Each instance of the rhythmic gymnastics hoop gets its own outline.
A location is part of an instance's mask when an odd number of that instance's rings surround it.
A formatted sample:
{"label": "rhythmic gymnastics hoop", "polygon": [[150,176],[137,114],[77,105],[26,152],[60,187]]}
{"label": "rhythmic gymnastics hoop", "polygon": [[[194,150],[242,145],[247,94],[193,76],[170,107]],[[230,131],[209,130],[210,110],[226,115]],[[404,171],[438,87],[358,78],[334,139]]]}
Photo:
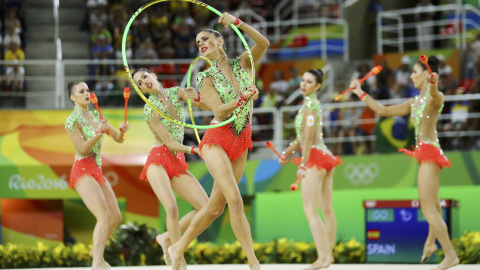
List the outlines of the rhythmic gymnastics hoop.
{"label": "rhythmic gymnastics hoop", "polygon": [[[210,60],[205,57],[201,56],[196,57],[198,58],[193,59],[195,60],[190,64],[189,69],[187,75],[187,88],[190,87],[191,77],[193,68],[196,62],[197,61],[201,59],[205,61],[211,66],[212,66]],[[191,119],[193,125],[196,125],[195,122],[190,98],[188,98],[188,106]],[[198,133],[197,128],[194,128],[194,130],[197,140],[200,145],[201,141],[201,140]]]}
{"label": "rhythmic gymnastics hoop", "polygon": [[[125,29],[122,40],[122,56],[124,67],[127,73],[130,82],[139,96],[153,109],[159,114],[166,119],[179,125],[190,128],[199,129],[209,129],[219,127],[234,121],[237,117],[236,113],[229,119],[223,122],[212,125],[194,125],[193,113],[191,109],[191,102],[188,98],[189,109],[192,121],[193,124],[183,123],[166,115],[154,105],[146,98],[133,80],[128,64],[126,56],[126,43],[128,32],[135,18],[144,10],[150,6],[160,2],[175,1],[182,1],[196,4],[208,9],[220,16],[223,15],[218,10],[200,1],[192,0],[156,0],[158,1],[153,1],[139,8],[132,16],[128,22]],[[249,46],[238,29],[232,22],[230,25],[240,38],[243,44],[246,49],[251,62],[252,74],[252,83],[254,83],[254,77],[255,75],[253,58]],[[250,106],[250,97],[244,105],[244,109]],[[190,66],[188,77],[189,79],[191,76],[192,65]],[[195,130],[198,141],[199,139],[197,131]],[[197,60],[196,58],[192,64]]]}

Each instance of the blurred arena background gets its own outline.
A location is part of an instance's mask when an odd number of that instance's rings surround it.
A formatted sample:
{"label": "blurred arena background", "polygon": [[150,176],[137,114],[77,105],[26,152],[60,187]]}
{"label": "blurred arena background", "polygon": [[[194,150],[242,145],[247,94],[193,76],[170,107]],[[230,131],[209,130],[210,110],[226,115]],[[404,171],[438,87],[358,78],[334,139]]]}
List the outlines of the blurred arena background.
{"label": "blurred arena background", "polygon": [[[290,184],[295,181],[296,167],[292,164],[281,168],[270,150],[265,147],[265,141],[273,141],[278,150],[283,149],[294,136],[293,120],[301,101],[299,86],[302,74],[309,69],[321,68],[326,75],[319,97],[323,106],[324,138],[332,152],[341,156],[345,164],[338,167],[334,182],[334,205],[338,220],[338,240],[354,238],[364,244],[368,239],[364,201],[391,200],[411,200],[416,198],[416,162],[398,153],[397,149],[414,145],[413,126],[408,117],[380,118],[353,95],[346,95],[338,103],[332,99],[347,88],[351,80],[363,77],[373,66],[381,65],[384,71],[364,82],[363,89],[386,105],[399,103],[418,94],[409,79],[412,67],[421,54],[434,55],[441,59],[439,88],[445,94],[445,105],[437,126],[440,144],[454,165],[441,173],[440,197],[462,202],[452,217],[452,237],[458,237],[465,231],[480,230],[480,218],[477,207],[480,202],[480,76],[480,1],[471,0],[204,0],[221,12],[227,11],[251,25],[269,38],[271,46],[256,67],[256,84],[261,94],[255,105],[253,123],[254,150],[250,153],[244,177],[240,185],[255,242],[271,241],[282,237],[300,241],[312,241],[302,209],[300,193],[289,191]],[[121,60],[121,44],[126,24],[136,10],[150,1],[137,0],[3,0],[1,5],[0,84],[0,164],[1,244],[18,243],[34,244],[39,240],[52,244],[71,241],[90,243],[94,219],[74,191],[68,189],[67,181],[74,158],[74,149],[64,129],[64,121],[73,108],[65,89],[69,81],[85,81],[97,96],[104,115],[115,127],[123,121],[123,88],[130,85]],[[185,86],[188,66],[199,53],[195,45],[196,32],[204,28],[218,29],[226,38],[229,57],[234,57],[245,50],[232,29],[222,29],[217,23],[218,16],[200,6],[182,1],[168,1],[153,5],[139,15],[128,32],[126,50],[130,69],[145,67],[157,73],[164,87]],[[102,151],[104,173],[114,188],[123,212],[124,222],[139,222],[164,231],[164,212],[148,184],[137,180],[153,142],[143,116],[144,103],[133,90],[129,103],[128,119],[131,127],[124,144],[116,145],[106,138]],[[198,239],[202,241],[233,242],[234,238],[227,211]],[[200,159],[188,155],[191,171],[209,193],[214,183]],[[195,123],[209,124],[212,113],[195,111]],[[186,129],[184,145],[196,145],[193,130]],[[190,211],[191,207],[179,199],[181,213]],[[200,62],[195,66],[194,74],[206,67]]]}

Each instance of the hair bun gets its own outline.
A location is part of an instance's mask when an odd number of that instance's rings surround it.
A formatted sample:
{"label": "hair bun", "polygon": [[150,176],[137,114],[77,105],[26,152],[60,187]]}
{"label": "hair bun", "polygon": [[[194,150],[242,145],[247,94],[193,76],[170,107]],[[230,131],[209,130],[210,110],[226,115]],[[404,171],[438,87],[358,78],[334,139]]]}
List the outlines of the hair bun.
{"label": "hair bun", "polygon": [[428,58],[428,64],[430,67],[432,71],[433,72],[434,72],[438,73],[439,61],[437,57],[435,56],[431,56],[429,57]]}
{"label": "hair bun", "polygon": [[320,69],[312,69],[307,71],[308,72],[312,73],[315,77],[317,81],[317,83],[321,83],[322,85],[323,81],[323,75],[324,75],[322,70]]}

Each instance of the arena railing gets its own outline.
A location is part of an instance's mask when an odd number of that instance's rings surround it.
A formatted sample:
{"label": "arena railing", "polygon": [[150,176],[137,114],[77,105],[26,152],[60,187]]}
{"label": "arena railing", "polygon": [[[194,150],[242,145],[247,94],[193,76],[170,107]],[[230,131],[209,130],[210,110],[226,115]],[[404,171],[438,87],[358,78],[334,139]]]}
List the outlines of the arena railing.
{"label": "arena railing", "polygon": [[[480,31],[480,25],[467,17],[467,13],[472,13],[480,17],[480,10],[471,5],[453,4],[435,6],[430,9],[436,13],[440,12],[444,13],[441,19],[428,21],[419,23],[417,22],[405,22],[405,17],[423,13],[414,8],[382,11],[377,14],[377,54],[384,54],[384,47],[396,47],[398,52],[404,52],[406,43],[412,43],[422,41],[429,41],[442,40],[449,43],[453,38],[455,48],[460,49],[467,49],[467,39],[476,38],[466,31],[468,25]],[[414,29],[420,26],[433,28],[436,27],[452,30],[444,33],[419,36]],[[412,35],[406,36],[406,33],[415,33]],[[449,19],[449,15],[454,17]]]}
{"label": "arena railing", "polygon": [[[122,80],[126,85],[131,86],[125,77],[111,76],[104,76],[100,77],[81,75],[66,75],[58,78],[54,76],[26,76],[25,80],[28,90],[24,93],[9,93],[0,91],[0,97],[1,109],[67,109],[70,103],[66,94],[66,84],[70,81],[83,81],[96,79],[115,80]],[[272,157],[271,152],[264,148],[266,140],[273,140],[277,149],[284,148],[288,143],[293,133],[293,119],[300,106],[286,106],[278,108],[254,108],[254,114],[253,127],[255,140],[254,145],[264,153],[259,157]],[[319,96],[324,110],[323,115],[324,133],[326,145],[344,142],[371,142],[376,139],[375,135],[338,137],[332,135],[335,127],[368,124],[376,124],[378,120],[378,114],[372,119],[354,119],[330,121],[330,112],[337,109],[362,108],[366,105],[362,102],[351,102],[329,103],[333,96],[332,90],[322,90]],[[480,137],[480,131],[468,127],[464,130],[448,131],[438,131],[439,137],[462,138],[474,139]],[[29,106],[12,107],[8,100],[19,98],[38,100],[47,101],[41,107]],[[176,61],[162,60],[131,60],[130,66],[145,64],[174,63],[178,66],[180,64],[190,64],[192,59],[181,59]],[[31,65],[37,68],[54,68],[57,62],[56,60],[26,60],[19,63],[21,65]],[[445,102],[454,101],[460,101],[467,102],[480,99],[480,94],[466,94],[464,95],[451,95],[445,96]],[[93,64],[92,60],[61,60],[61,70],[67,70],[73,65],[82,65],[87,66]],[[57,88],[53,87],[48,91],[35,91],[35,85],[45,82],[55,86],[58,81],[62,81],[62,87]],[[159,80],[176,75],[181,86],[186,84],[185,74],[159,74]],[[204,116],[213,116],[208,112],[195,111],[194,115],[199,118],[196,122],[200,124]],[[390,100],[380,100],[384,104],[397,104],[405,101],[405,99],[394,99]],[[480,112],[469,112],[465,119],[480,119]],[[116,95],[120,100],[123,93],[123,87],[109,94]],[[123,62],[119,60],[111,61],[111,63],[121,67]],[[448,120],[452,115],[441,115],[439,120]],[[192,77],[203,64],[199,61]],[[329,80],[329,71],[326,67],[326,85]],[[13,62],[1,61],[0,65],[12,64]],[[99,98],[105,95],[100,92],[96,92]],[[191,85],[195,86],[194,78]],[[142,101],[138,106],[144,106]]]}
{"label": "arena railing", "polygon": [[[323,86],[324,90],[321,95],[320,98],[322,102],[330,99],[334,92],[334,88],[335,72],[333,66],[328,62],[322,69],[325,75]],[[61,80],[70,81],[91,81],[96,79],[103,80],[121,80],[125,81],[126,77],[110,76],[80,75],[67,75]],[[193,61],[190,59],[176,59],[174,60],[133,60],[129,61],[129,64],[149,65],[174,64],[177,66],[181,64],[189,64]],[[164,79],[174,78],[178,80],[180,87],[186,87],[187,75],[183,73],[178,72],[171,74],[157,74],[158,79],[161,81]],[[80,65],[87,65],[98,64],[99,62],[88,60],[64,60],[62,63],[63,70],[68,69],[69,66]],[[204,60],[196,62],[194,69],[193,67],[191,86],[196,88],[196,82],[194,78],[201,67],[205,66]],[[123,87],[109,93],[108,95],[115,96],[123,96]],[[302,95],[299,89],[288,98],[294,99]],[[117,60],[109,61],[109,64],[118,66],[124,63]],[[62,96],[60,100],[64,101],[69,97],[64,97],[65,91],[61,91]],[[101,97],[105,94],[100,92],[97,96]],[[61,107],[65,107],[65,103],[62,103]],[[95,89],[89,89],[92,91]]]}
{"label": "arena railing", "polygon": [[[274,21],[282,21],[289,18],[296,19],[300,16],[304,16],[304,14],[300,14],[299,9],[300,11],[300,7],[304,4],[311,6],[311,10],[314,13],[309,15],[318,17],[320,16],[319,12],[316,12],[321,5],[326,4],[321,1],[301,0],[283,0],[275,6],[274,13]],[[335,0],[331,1],[327,1],[331,4],[337,4],[339,8],[338,12],[339,18],[343,18],[343,10],[347,5],[352,4],[341,0]],[[281,27],[277,31],[282,32],[287,29]]]}
{"label": "arena railing", "polygon": [[[355,126],[365,124],[376,124],[380,117],[375,113],[375,118],[369,119],[358,119],[357,117],[347,120],[330,121],[330,112],[336,109],[363,108],[366,107],[364,102],[359,101],[357,102],[322,103],[323,113],[323,127],[324,141],[329,147],[334,143],[368,141],[372,142],[376,140],[376,135],[353,136],[341,137],[332,136],[335,127],[348,126]],[[290,143],[292,138],[286,138],[283,133],[293,134],[294,124],[294,116],[301,106],[280,107],[276,115],[274,141],[276,147],[284,149]],[[480,138],[480,130],[471,130],[467,125],[466,130],[438,131],[438,138],[470,138],[472,141]],[[449,95],[445,96],[445,103],[455,101],[466,102],[476,100],[480,100],[480,94],[464,94],[462,95]],[[402,103],[409,99],[403,98],[399,99],[379,100],[379,102],[385,105],[390,105]],[[480,119],[480,112],[470,112],[464,116],[465,120],[470,119]],[[441,114],[438,121],[451,120],[452,114]],[[290,129],[290,133],[286,132]]]}
{"label": "arena railing", "polygon": [[[56,47],[56,59],[55,68],[56,78],[64,78],[64,70],[62,67],[62,59],[63,57],[61,41],[59,30],[60,32],[59,17],[59,7],[60,3],[59,0],[53,0],[53,4],[54,26],[54,35]],[[57,94],[58,94],[61,88],[63,88],[63,80],[55,80],[55,89]],[[61,96],[57,95],[55,99],[56,104],[56,108],[60,107],[63,100],[60,99]]]}
{"label": "arena railing", "polygon": [[[0,68],[5,69],[10,66],[17,65],[24,68],[28,67],[32,69],[48,69],[52,71],[50,76],[45,76],[29,75],[25,75],[23,79],[24,83],[24,89],[31,89],[32,91],[15,92],[8,87],[7,82],[7,76],[5,75],[0,76],[0,109],[13,109],[17,108],[24,109],[53,109],[51,108],[59,109],[61,108],[60,99],[61,94],[58,90],[62,88],[57,84],[56,75],[59,60],[34,60],[12,61],[0,61]],[[46,85],[46,87],[36,87],[40,85]],[[26,106],[26,102],[31,105]]]}
{"label": "arena railing", "polygon": [[[1,108],[6,109],[22,108],[31,109],[63,109],[66,105],[70,103],[66,94],[66,85],[72,81],[82,81],[95,83],[95,81],[107,81],[114,82],[120,85],[128,86],[129,82],[123,67],[123,61],[119,60],[110,60],[106,61],[102,60],[82,59],[66,59],[58,60],[28,60],[20,61],[19,65],[33,69],[41,68],[46,69],[55,70],[50,76],[27,75],[24,77],[26,92],[10,92],[0,91],[0,97],[4,97],[7,99],[0,102]],[[181,87],[186,86],[187,78],[185,68],[189,66],[193,59],[143,60],[128,60],[131,70],[135,67],[148,66],[175,65],[174,71],[166,73],[158,73],[157,76],[160,81],[170,79],[175,79]],[[333,66],[328,63],[322,68],[325,74],[324,87],[326,90],[322,92],[321,100],[326,101],[333,94],[334,88],[334,80],[335,76]],[[110,65],[119,71],[119,75],[89,75],[93,66],[103,64]],[[106,95],[114,97],[123,95],[123,87],[119,87],[108,93],[100,92],[96,95],[101,98]],[[196,87],[195,76],[200,68],[207,64],[203,61],[198,61],[193,71],[191,85]],[[22,106],[16,106],[8,101],[9,98],[18,98],[16,97],[25,99]],[[0,66],[10,66],[16,62],[11,61],[0,61]],[[79,66],[86,71],[81,74],[72,74],[72,70],[79,71]],[[301,95],[300,91],[296,91],[291,98]],[[91,85],[91,91],[95,91],[94,85]],[[184,66],[180,71],[180,65]],[[3,80],[5,81],[6,77],[2,76]],[[49,90],[37,90],[39,89],[51,89]]]}
{"label": "arena railing", "polygon": [[[126,86],[131,86],[123,66],[123,61],[118,59],[105,61],[103,60],[94,60],[90,59],[80,60],[68,60],[66,59],[62,61],[62,66],[64,71],[68,71],[70,67],[79,66],[83,66],[87,67],[85,75],[71,74],[67,72],[64,77],[64,79],[67,83],[71,81],[86,81],[90,82],[99,81],[111,81]],[[185,76],[184,85],[186,85],[186,77],[185,73],[180,73],[181,65],[188,66],[192,63],[192,59],[160,59],[156,60],[152,59],[148,60],[144,59],[140,60],[132,59],[127,61],[132,72],[137,67],[160,67],[166,65],[173,65],[175,69],[166,71],[162,73],[157,72],[157,77],[159,81],[170,79],[175,79],[179,84]],[[118,71],[118,75],[108,75],[100,76],[88,74],[88,69],[92,69],[92,67],[105,64],[109,65]],[[117,96],[123,96],[123,87],[121,87],[107,94],[101,92],[96,95],[99,97],[106,95]],[[198,61],[196,66],[202,66],[206,63],[202,61]],[[193,86],[197,85],[194,78],[191,83]],[[69,97],[65,97],[61,99],[64,101]],[[90,90],[94,91],[93,86]],[[66,94],[64,90],[62,94]]]}

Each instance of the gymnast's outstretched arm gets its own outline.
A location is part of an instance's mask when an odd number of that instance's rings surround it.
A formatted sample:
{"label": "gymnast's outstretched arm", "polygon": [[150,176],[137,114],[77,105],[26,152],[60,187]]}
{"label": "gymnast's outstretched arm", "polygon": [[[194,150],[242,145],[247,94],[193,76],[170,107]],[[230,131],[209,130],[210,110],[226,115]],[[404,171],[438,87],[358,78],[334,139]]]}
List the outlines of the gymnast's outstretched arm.
{"label": "gymnast's outstretched arm", "polygon": [[404,103],[390,106],[385,106],[378,102],[368,95],[363,94],[365,93],[361,88],[360,84],[357,80],[354,80],[349,87],[353,87],[352,92],[358,96],[362,98],[360,99],[365,102],[368,107],[378,114],[383,117],[397,116],[401,116],[409,114],[411,110],[411,103],[413,99],[410,99],[405,102]]}

